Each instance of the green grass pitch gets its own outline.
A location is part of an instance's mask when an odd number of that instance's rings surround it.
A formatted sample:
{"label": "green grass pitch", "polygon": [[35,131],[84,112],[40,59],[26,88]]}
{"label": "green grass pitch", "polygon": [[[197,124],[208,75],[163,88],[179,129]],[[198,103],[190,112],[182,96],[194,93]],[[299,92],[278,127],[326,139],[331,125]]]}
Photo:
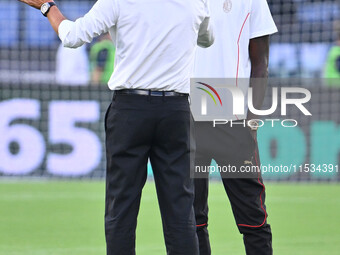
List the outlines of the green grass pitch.
{"label": "green grass pitch", "polygon": [[[9,182],[1,181],[0,186],[0,255],[15,255],[19,254],[32,255],[105,255],[104,226],[104,182],[70,181],[58,181],[35,182],[29,181]],[[274,254],[279,255],[326,255],[340,254],[340,185],[312,184],[306,184],[268,183],[267,188],[267,204],[269,216],[268,221],[272,225]],[[242,237],[238,232],[231,211],[230,205],[220,182],[212,182],[210,188],[210,231],[213,255],[234,254],[232,255],[245,254],[242,241]],[[138,221],[137,236],[137,255],[158,255],[165,254],[159,211],[153,182],[148,182],[145,187]]]}

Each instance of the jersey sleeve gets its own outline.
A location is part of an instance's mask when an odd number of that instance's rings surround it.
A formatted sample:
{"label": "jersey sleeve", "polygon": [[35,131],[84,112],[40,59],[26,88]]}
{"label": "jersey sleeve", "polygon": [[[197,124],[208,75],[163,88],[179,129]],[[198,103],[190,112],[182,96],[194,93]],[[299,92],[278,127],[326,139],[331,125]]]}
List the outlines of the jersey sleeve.
{"label": "jersey sleeve", "polygon": [[268,5],[267,0],[252,0],[250,15],[250,39],[267,35],[270,35],[275,33],[278,32],[278,31],[272,16]]}
{"label": "jersey sleeve", "polygon": [[97,61],[97,66],[100,68],[104,69],[107,61],[108,59],[109,53],[108,49],[104,49],[100,50],[97,56],[96,63]]}
{"label": "jersey sleeve", "polygon": [[94,5],[90,11],[83,17],[78,19],[74,22],[67,20],[62,21],[59,26],[58,31],[59,37],[65,47],[73,48],[77,48],[85,43],[90,43],[94,37],[106,32],[117,23],[118,15],[118,5],[117,0],[98,0]]}

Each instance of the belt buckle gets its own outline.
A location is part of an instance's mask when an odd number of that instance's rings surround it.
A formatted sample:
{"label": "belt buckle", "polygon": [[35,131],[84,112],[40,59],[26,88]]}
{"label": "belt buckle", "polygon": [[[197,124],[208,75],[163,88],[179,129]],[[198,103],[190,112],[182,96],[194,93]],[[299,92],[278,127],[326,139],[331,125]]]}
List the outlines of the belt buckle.
{"label": "belt buckle", "polygon": [[154,91],[150,90],[149,93],[150,96],[165,96],[165,92],[163,91]]}

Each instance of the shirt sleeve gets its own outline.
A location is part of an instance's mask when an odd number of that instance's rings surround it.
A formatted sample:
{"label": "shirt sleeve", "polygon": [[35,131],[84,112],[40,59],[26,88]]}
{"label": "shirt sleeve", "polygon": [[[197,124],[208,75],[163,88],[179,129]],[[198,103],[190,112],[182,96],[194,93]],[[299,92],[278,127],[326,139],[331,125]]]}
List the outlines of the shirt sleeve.
{"label": "shirt sleeve", "polygon": [[212,45],[214,41],[213,27],[210,20],[210,15],[209,0],[206,0],[205,3],[205,17],[203,21],[200,25],[197,42],[198,46],[203,47],[208,47]]}
{"label": "shirt sleeve", "polygon": [[98,0],[94,5],[90,11],[83,17],[78,19],[74,22],[67,20],[62,21],[58,28],[58,33],[64,47],[75,48],[79,47],[85,43],[90,43],[94,37],[106,32],[117,23],[118,16],[119,12],[117,0]]}
{"label": "shirt sleeve", "polygon": [[267,35],[273,34],[277,32],[278,32],[277,28],[273,19],[268,5],[267,0],[252,0],[251,10],[250,15],[250,39]]}

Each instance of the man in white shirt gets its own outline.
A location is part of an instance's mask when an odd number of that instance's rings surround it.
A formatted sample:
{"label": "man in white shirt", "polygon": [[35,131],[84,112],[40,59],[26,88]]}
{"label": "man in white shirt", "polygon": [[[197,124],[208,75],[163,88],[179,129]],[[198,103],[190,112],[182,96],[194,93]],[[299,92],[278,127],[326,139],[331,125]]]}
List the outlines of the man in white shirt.
{"label": "man in white shirt", "polygon": [[190,108],[188,102],[188,95],[196,45],[207,47],[213,43],[213,37],[210,31],[208,4],[206,0],[98,0],[91,10],[84,17],[72,22],[66,19],[52,1],[46,4],[46,0],[20,0],[36,8],[40,8],[43,14],[47,16],[52,26],[59,36],[65,47],[75,48],[90,42],[94,37],[109,31],[116,48],[116,59],[114,72],[108,83],[110,89],[114,91],[113,99],[105,117],[107,162],[105,227],[107,247],[107,254],[128,255],[135,255],[135,232],[142,189],[146,181],[148,157],[152,164],[162,218],[167,254],[198,255],[198,247],[193,206],[194,195],[193,182],[190,178]]}
{"label": "man in white shirt", "polygon": [[[205,50],[197,49],[194,78],[229,78],[230,85],[239,87],[247,95],[249,84],[253,89],[253,101],[255,109],[261,109],[264,97],[268,73],[269,35],[275,33],[277,29],[273,20],[266,0],[216,0],[211,2],[211,19],[215,26],[215,42],[213,46]],[[247,110],[247,105],[245,105],[247,115],[241,116],[233,115],[233,99],[230,92],[227,100],[223,100],[223,109],[228,108],[225,119],[237,121],[235,125],[219,125],[214,128],[211,122],[196,122],[196,130],[197,148],[195,165],[200,166],[209,166],[213,158],[221,166],[232,164],[239,169],[243,166],[260,166],[256,136],[256,123],[245,127],[241,125],[244,119],[251,120],[259,118]],[[223,184],[228,195],[239,231],[243,234],[246,251],[247,255],[263,255],[272,254],[272,238],[270,226],[267,222],[267,215],[265,203],[265,187],[260,173],[254,177],[233,178],[222,175]],[[208,226],[208,178],[195,178],[195,210],[200,250],[200,255],[210,255],[211,251],[207,226]]]}

